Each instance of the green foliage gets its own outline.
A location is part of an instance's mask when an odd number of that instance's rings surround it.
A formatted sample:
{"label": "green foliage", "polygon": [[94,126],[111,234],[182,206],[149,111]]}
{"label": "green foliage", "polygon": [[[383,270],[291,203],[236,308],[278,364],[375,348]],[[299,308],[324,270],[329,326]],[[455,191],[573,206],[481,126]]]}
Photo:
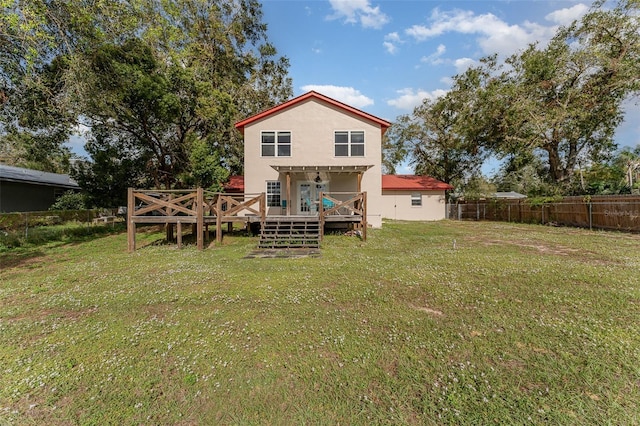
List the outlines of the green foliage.
{"label": "green foliage", "polygon": [[[98,181],[115,179],[110,174],[122,161],[126,170],[134,173],[127,181],[150,186],[170,188],[184,186],[189,181],[204,179],[190,176],[190,142],[197,139],[205,140],[217,154],[219,166],[238,173],[242,173],[243,155],[240,136],[233,127],[234,121],[290,98],[292,91],[287,72],[289,64],[267,40],[260,3],[252,0],[202,2],[198,0],[136,0],[128,2],[74,2],[43,0],[28,0],[24,2],[3,1],[0,23],[0,96],[1,115],[0,136],[4,139],[0,153],[4,161],[49,170],[67,168],[69,152],[60,147],[80,120],[89,130],[91,162],[82,165],[76,173],[82,176],[82,183],[96,201],[106,185],[110,203],[119,198],[119,188]],[[194,167],[203,174],[201,164]]]}
{"label": "green foliage", "polygon": [[87,208],[86,201],[86,195],[82,193],[74,191],[67,191],[56,199],[55,203],[51,206],[49,210],[81,210]]}
{"label": "green foliage", "polygon": [[229,171],[221,165],[220,157],[217,151],[209,144],[204,140],[199,139],[192,142],[190,153],[190,160],[191,170],[189,174],[185,179],[186,184],[193,187],[200,187],[214,191],[222,191],[222,186],[227,180],[229,176]]}
{"label": "green foliage", "polygon": [[640,145],[634,149],[626,147],[613,155],[608,159],[579,169],[579,171],[572,181],[571,195],[581,195],[585,194],[596,195],[630,194],[636,192],[640,187]]}
{"label": "green foliage", "polygon": [[121,232],[127,227],[122,224],[88,226],[75,223],[54,225],[43,226],[30,229],[26,233],[22,231],[18,232],[14,231],[0,231],[0,253],[21,248],[38,246],[54,242],[78,242],[87,240],[87,239]]}
{"label": "green foliage", "polygon": [[474,176],[469,179],[464,188],[464,191],[460,194],[464,196],[465,200],[477,200],[482,199],[493,198],[496,191],[496,186],[485,178],[481,176]]}
{"label": "green foliage", "polygon": [[499,64],[494,56],[486,58],[480,64],[455,77],[452,89],[444,96],[434,101],[427,101],[410,115],[399,118],[385,151],[385,163],[388,169],[408,157],[412,160],[418,173],[427,173],[451,183],[460,188],[468,182],[469,176],[474,176],[489,153],[508,161],[497,184],[504,187],[521,187],[520,193],[569,193],[578,164],[603,162],[615,148],[614,133],[623,118],[623,101],[640,91],[640,7],[637,1],[621,0],[613,9],[603,8],[603,2],[597,2],[588,14],[567,28],[560,28],[547,46],[532,45]]}
{"label": "green foliage", "polygon": [[127,188],[132,187],[140,188],[150,185],[145,174],[147,161],[147,154],[142,155],[132,142],[125,139],[118,139],[108,128],[94,127],[84,148],[92,158],[91,162],[80,162],[76,163],[70,174],[88,194],[88,204],[92,206],[109,208],[127,205]]}

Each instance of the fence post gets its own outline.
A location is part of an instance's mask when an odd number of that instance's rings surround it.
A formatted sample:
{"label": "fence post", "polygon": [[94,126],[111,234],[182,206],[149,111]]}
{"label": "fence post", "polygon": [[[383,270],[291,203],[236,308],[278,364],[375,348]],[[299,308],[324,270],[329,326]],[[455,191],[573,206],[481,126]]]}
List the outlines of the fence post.
{"label": "fence post", "polygon": [[458,204],[458,220],[462,220],[462,204]]}
{"label": "fence post", "polygon": [[592,231],[592,203],[590,200],[588,205],[589,221],[589,230]]}
{"label": "fence post", "polygon": [[28,212],[26,212],[25,215],[25,239],[29,238],[28,237]]}
{"label": "fence post", "polygon": [[541,206],[541,224],[545,225],[544,224],[544,210],[545,206],[544,201]]}
{"label": "fence post", "polygon": [[510,222],[511,212],[511,205],[509,202],[508,207],[508,222]]}

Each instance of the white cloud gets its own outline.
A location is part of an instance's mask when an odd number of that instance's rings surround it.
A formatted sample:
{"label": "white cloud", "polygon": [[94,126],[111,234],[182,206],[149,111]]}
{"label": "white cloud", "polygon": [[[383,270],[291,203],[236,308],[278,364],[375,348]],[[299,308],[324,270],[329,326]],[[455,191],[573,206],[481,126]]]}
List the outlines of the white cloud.
{"label": "white cloud", "polygon": [[393,32],[386,35],[384,39],[383,45],[387,51],[387,52],[391,54],[395,54],[398,49],[396,45],[404,43],[397,32]]}
{"label": "white cloud", "polygon": [[436,65],[441,63],[444,61],[440,58],[446,51],[446,46],[442,44],[440,44],[437,48],[435,52],[430,55],[422,57],[420,61],[424,63],[428,63],[434,65]]}
{"label": "white cloud", "polygon": [[545,19],[558,25],[569,25],[575,20],[579,19],[588,12],[589,8],[587,5],[581,3],[574,6],[570,8],[566,8],[555,11],[546,15]]}
{"label": "white cloud", "polygon": [[470,58],[460,58],[454,61],[454,65],[456,69],[457,74],[461,74],[463,73],[468,69],[478,64],[478,62]]}
{"label": "white cloud", "polygon": [[397,98],[387,101],[387,104],[402,110],[411,111],[422,103],[424,99],[434,100],[445,95],[448,91],[440,89],[430,92],[420,89],[415,90],[411,88],[405,88],[397,91],[399,95]]}
{"label": "white cloud", "polygon": [[545,43],[552,37],[556,27],[547,27],[526,21],[521,25],[510,25],[491,13],[476,15],[473,11],[456,10],[445,12],[435,9],[429,19],[429,25],[415,25],[405,30],[406,34],[419,42],[449,33],[458,33],[478,36],[477,41],[482,50],[486,54],[498,53],[504,55],[514,54],[517,50],[524,48],[529,44],[538,41]]}
{"label": "white cloud", "polygon": [[344,22],[354,24],[360,23],[365,28],[371,28],[378,29],[389,22],[389,17],[380,10],[379,6],[372,7],[369,0],[329,0],[334,13],[327,19],[344,19]]}
{"label": "white cloud", "polygon": [[330,85],[306,85],[301,88],[306,92],[311,91],[315,91],[354,107],[361,108],[369,106],[374,104],[374,100],[364,95],[357,90],[351,87],[346,87]]}

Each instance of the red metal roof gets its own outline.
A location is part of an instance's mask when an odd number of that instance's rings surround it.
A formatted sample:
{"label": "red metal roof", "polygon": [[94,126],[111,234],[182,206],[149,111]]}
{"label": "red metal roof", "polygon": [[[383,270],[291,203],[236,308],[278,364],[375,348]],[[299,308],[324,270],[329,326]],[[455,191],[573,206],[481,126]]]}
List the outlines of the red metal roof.
{"label": "red metal roof", "polygon": [[452,186],[436,179],[428,176],[404,175],[382,175],[382,190],[413,190],[417,191],[432,190],[450,190],[454,189]]}
{"label": "red metal roof", "polygon": [[274,107],[266,110],[236,123],[235,127],[242,132],[244,132],[244,127],[250,124],[273,114],[294,106],[300,103],[312,98],[339,108],[347,112],[379,125],[383,135],[392,123],[367,113],[314,91],[311,91]]}
{"label": "red metal roof", "polygon": [[[382,175],[382,190],[412,190],[416,191],[437,190],[450,190],[454,189],[452,186],[443,182],[428,176],[402,175]],[[244,193],[244,176],[230,176],[228,181],[224,186],[225,192],[238,193]]]}
{"label": "red metal roof", "polygon": [[228,182],[223,185],[224,191],[231,193],[244,193],[244,176],[230,176]]}

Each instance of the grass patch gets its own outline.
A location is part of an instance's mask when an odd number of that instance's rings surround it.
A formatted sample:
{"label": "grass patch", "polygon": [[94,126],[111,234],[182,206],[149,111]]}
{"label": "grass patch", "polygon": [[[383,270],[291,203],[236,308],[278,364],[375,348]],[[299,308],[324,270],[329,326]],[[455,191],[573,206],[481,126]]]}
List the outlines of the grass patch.
{"label": "grass patch", "polygon": [[324,238],[322,256],[281,259],[245,258],[255,247],[258,239],[234,235],[226,236],[223,244],[198,252],[193,244],[181,249],[160,243],[163,235],[152,231],[137,234],[138,251],[127,254],[125,233],[72,243],[53,243],[21,248],[11,253],[19,260],[4,263],[0,275],[0,423],[39,424],[475,424],[636,424],[640,423],[640,236],[528,225],[447,221],[434,223],[389,223],[368,233],[369,240],[333,235]]}
{"label": "grass patch", "polygon": [[126,226],[123,222],[101,225],[92,225],[75,222],[69,222],[63,224],[33,227],[26,230],[0,230],[0,253],[20,247],[39,245],[55,241],[71,242],[74,241],[81,241],[88,238],[114,233],[118,233],[126,230]]}

